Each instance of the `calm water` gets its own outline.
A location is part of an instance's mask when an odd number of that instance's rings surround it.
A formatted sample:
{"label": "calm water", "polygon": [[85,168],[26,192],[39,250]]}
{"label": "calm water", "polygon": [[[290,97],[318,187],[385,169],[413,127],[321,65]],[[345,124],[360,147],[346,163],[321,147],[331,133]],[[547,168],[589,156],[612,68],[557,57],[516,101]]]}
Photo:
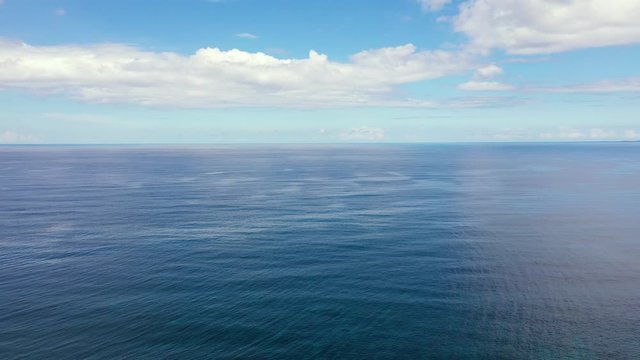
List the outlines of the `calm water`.
{"label": "calm water", "polygon": [[316,358],[417,359],[640,359],[640,143],[602,144],[540,145],[224,146],[200,148],[104,147],[0,147],[0,359]]}

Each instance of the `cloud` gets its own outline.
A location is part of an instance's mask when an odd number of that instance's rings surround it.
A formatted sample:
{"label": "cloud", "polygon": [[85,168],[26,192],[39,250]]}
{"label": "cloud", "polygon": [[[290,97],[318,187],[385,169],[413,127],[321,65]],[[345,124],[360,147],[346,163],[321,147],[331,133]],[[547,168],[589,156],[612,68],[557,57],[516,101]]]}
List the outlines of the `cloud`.
{"label": "cloud", "polygon": [[640,140],[640,130],[632,129],[628,129],[623,131],[623,135],[625,139],[634,140]]}
{"label": "cloud", "polygon": [[511,85],[498,82],[488,81],[469,81],[458,86],[459,90],[478,91],[500,91],[511,90],[514,88]]}
{"label": "cloud", "polygon": [[592,128],[588,129],[564,128],[559,128],[559,129],[552,131],[541,133],[539,137],[546,140],[602,140],[600,141],[609,140],[636,140],[640,138],[640,132],[635,129],[614,129]]}
{"label": "cloud", "polygon": [[640,131],[637,129],[603,128],[581,128],[559,127],[539,130],[535,130],[530,128],[507,128],[503,129],[498,133],[491,136],[493,139],[501,141],[610,141],[633,140],[640,140]]}
{"label": "cloud", "polygon": [[626,92],[640,92],[640,77],[627,78],[627,79],[608,81],[603,81],[591,83],[574,85],[570,85],[554,87],[539,88],[531,89],[533,91],[564,93],[603,93]]}
{"label": "cloud", "polygon": [[550,57],[512,57],[514,58],[509,58],[501,61],[501,63],[534,63],[547,62],[552,60],[552,58]]}
{"label": "cloud", "polygon": [[455,30],[466,34],[470,40],[470,48],[479,51],[488,51],[492,49],[501,49],[510,54],[539,54],[554,53],[584,48],[640,43],[640,1],[634,0],[470,0],[460,5],[460,12],[453,21]]}
{"label": "cloud", "polygon": [[440,10],[446,5],[452,1],[450,0],[417,0],[418,2],[421,6],[424,11],[436,11]]}
{"label": "cloud", "polygon": [[487,66],[477,69],[475,73],[475,77],[478,78],[491,78],[502,74],[503,73],[503,69],[498,66],[494,64],[492,64]]}
{"label": "cloud", "polygon": [[116,122],[112,118],[102,115],[93,114],[77,113],[45,113],[41,115],[45,118],[59,121],[78,122],[90,123],[103,124],[108,124]]}
{"label": "cloud", "polygon": [[[522,87],[517,89],[524,92],[571,93],[582,93],[586,94],[591,93],[595,94],[620,93],[626,92],[631,93],[640,92],[640,77],[632,77],[627,79],[600,81],[598,82],[570,85],[565,85],[549,87]],[[498,82],[482,80],[476,73],[473,80],[459,85],[458,88],[462,90],[512,90],[516,89],[514,86]]]}
{"label": "cloud", "polygon": [[256,39],[259,37],[255,35],[250,33],[239,33],[234,36],[245,39]]}
{"label": "cloud", "polygon": [[503,73],[503,69],[494,64],[492,64],[480,68],[475,71],[472,81],[469,81],[459,85],[457,89],[469,91],[499,91],[512,90],[513,86],[504,83],[493,81],[488,81],[488,80]]}
{"label": "cloud", "polygon": [[124,103],[158,107],[198,108],[245,107],[312,107],[379,106],[434,106],[433,102],[426,100],[408,100],[395,97],[394,92],[399,85],[438,78],[467,71],[475,67],[473,57],[463,52],[441,51],[419,51],[412,44],[359,52],[351,56],[348,62],[331,61],[326,55],[311,51],[306,59],[281,59],[260,52],[252,53],[235,49],[226,51],[215,48],[203,48],[189,56],[168,52],[153,52],[118,44],[51,46],[34,46],[0,39],[0,89],[10,89],[40,94],[65,96],[80,101],[94,103]]}
{"label": "cloud", "polygon": [[55,10],[54,13],[57,16],[65,16],[66,14],[66,12],[64,8],[59,8]]}
{"label": "cloud", "polygon": [[384,129],[380,128],[374,128],[363,126],[361,127],[351,128],[344,132],[340,134],[340,138],[343,140],[368,141],[383,140],[385,136]]}
{"label": "cloud", "polygon": [[0,143],[11,144],[31,143],[35,143],[39,142],[37,137],[33,135],[29,134],[25,134],[8,130],[0,133]]}

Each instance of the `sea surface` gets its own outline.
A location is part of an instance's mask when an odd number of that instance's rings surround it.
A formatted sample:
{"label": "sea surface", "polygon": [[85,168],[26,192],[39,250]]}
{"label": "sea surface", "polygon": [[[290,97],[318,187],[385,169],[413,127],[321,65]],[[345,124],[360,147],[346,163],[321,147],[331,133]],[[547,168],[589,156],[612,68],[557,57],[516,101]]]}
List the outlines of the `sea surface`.
{"label": "sea surface", "polygon": [[0,359],[627,359],[640,359],[640,143],[584,143],[580,144],[532,144],[205,146],[175,147],[149,146],[0,146]]}

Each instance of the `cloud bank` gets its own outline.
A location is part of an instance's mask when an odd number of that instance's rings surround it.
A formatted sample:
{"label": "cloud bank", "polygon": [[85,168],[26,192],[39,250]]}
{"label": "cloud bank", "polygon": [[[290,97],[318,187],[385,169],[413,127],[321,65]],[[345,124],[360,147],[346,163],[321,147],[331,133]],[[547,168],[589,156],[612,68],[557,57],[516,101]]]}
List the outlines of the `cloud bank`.
{"label": "cloud bank", "polygon": [[640,43],[640,1],[634,0],[470,0],[460,5],[460,12],[453,20],[455,30],[466,34],[470,41],[469,46],[479,51],[488,51],[492,49],[501,49],[510,54],[546,54],[584,48]]}
{"label": "cloud bank", "polygon": [[336,62],[312,50],[307,58],[295,59],[280,59],[260,52],[252,53],[235,49],[226,51],[215,48],[203,48],[189,56],[168,52],[152,52],[120,44],[52,46],[35,46],[0,39],[0,89],[11,89],[41,94],[56,94],[91,103],[126,103],[147,106],[186,108],[257,107],[326,107],[355,106],[432,106],[432,102],[401,99],[394,94],[397,86],[463,72],[475,67],[472,58],[464,52],[437,51],[419,51],[412,44],[359,52],[351,56],[349,62]]}

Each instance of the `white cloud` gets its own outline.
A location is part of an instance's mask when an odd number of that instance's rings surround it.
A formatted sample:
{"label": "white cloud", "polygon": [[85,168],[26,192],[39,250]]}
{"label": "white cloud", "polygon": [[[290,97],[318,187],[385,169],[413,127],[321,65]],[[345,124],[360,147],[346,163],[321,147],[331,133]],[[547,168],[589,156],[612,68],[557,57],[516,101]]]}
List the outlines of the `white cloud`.
{"label": "white cloud", "polygon": [[640,1],[636,0],[470,0],[460,5],[460,13],[454,20],[454,27],[456,31],[465,33],[470,39],[470,47],[475,50],[486,51],[497,48],[502,49],[511,54],[534,54],[553,53],[583,48],[640,43]]}
{"label": "white cloud", "polygon": [[352,55],[349,62],[330,61],[326,55],[311,51],[306,59],[281,59],[261,53],[252,53],[236,50],[225,51],[215,48],[204,48],[189,56],[168,52],[151,52],[119,44],[52,46],[34,46],[0,39],[0,89],[11,89],[41,94],[57,94],[85,102],[100,103],[125,103],[160,107],[207,108],[261,106],[290,107],[393,106],[434,106],[433,102],[425,100],[407,100],[392,97],[398,85],[441,77],[466,71],[475,67],[471,56],[463,52],[438,51],[419,51],[411,44],[395,47],[365,51]]}
{"label": "white cloud", "polygon": [[66,15],[66,12],[64,8],[59,8],[55,10],[54,13],[57,16],[62,16]]}
{"label": "white cloud", "polygon": [[235,35],[237,36],[236,37],[247,39],[256,39],[259,37],[255,35],[250,33],[239,33]]}
{"label": "white cloud", "polygon": [[446,5],[452,1],[450,0],[417,0],[420,4],[423,10],[428,11],[436,11],[440,10]]}
{"label": "white cloud", "polygon": [[[597,94],[620,93],[627,92],[629,93],[640,92],[640,77],[625,78],[627,79],[602,81],[589,83],[570,85],[565,85],[549,87],[524,87],[518,88],[518,90],[528,92],[566,93],[581,93],[586,94],[590,93]],[[512,90],[516,88],[511,85],[492,81],[484,81],[481,79],[472,81],[459,85],[458,88],[464,90]],[[477,74],[473,79],[478,79]]]}
{"label": "white cloud", "polygon": [[503,69],[494,64],[492,64],[480,68],[475,71],[472,81],[469,81],[459,85],[457,89],[469,91],[499,91],[512,90],[514,86],[496,81],[487,81],[490,79],[503,73]]}
{"label": "white cloud", "polygon": [[13,131],[8,130],[0,133],[0,143],[10,144],[33,143],[37,143],[39,139],[35,136],[30,134],[25,134]]}
{"label": "white cloud", "polygon": [[340,138],[343,140],[368,141],[383,140],[385,136],[384,129],[380,128],[374,128],[363,126],[361,127],[351,128],[344,132],[340,134]]}
{"label": "white cloud", "polygon": [[502,74],[503,73],[503,69],[498,66],[494,64],[490,64],[492,65],[485,66],[476,70],[475,75],[476,78],[491,78]]}
{"label": "white cloud", "polygon": [[462,90],[475,91],[501,91],[514,89],[511,85],[498,82],[488,81],[470,81],[459,85],[458,88]]}

